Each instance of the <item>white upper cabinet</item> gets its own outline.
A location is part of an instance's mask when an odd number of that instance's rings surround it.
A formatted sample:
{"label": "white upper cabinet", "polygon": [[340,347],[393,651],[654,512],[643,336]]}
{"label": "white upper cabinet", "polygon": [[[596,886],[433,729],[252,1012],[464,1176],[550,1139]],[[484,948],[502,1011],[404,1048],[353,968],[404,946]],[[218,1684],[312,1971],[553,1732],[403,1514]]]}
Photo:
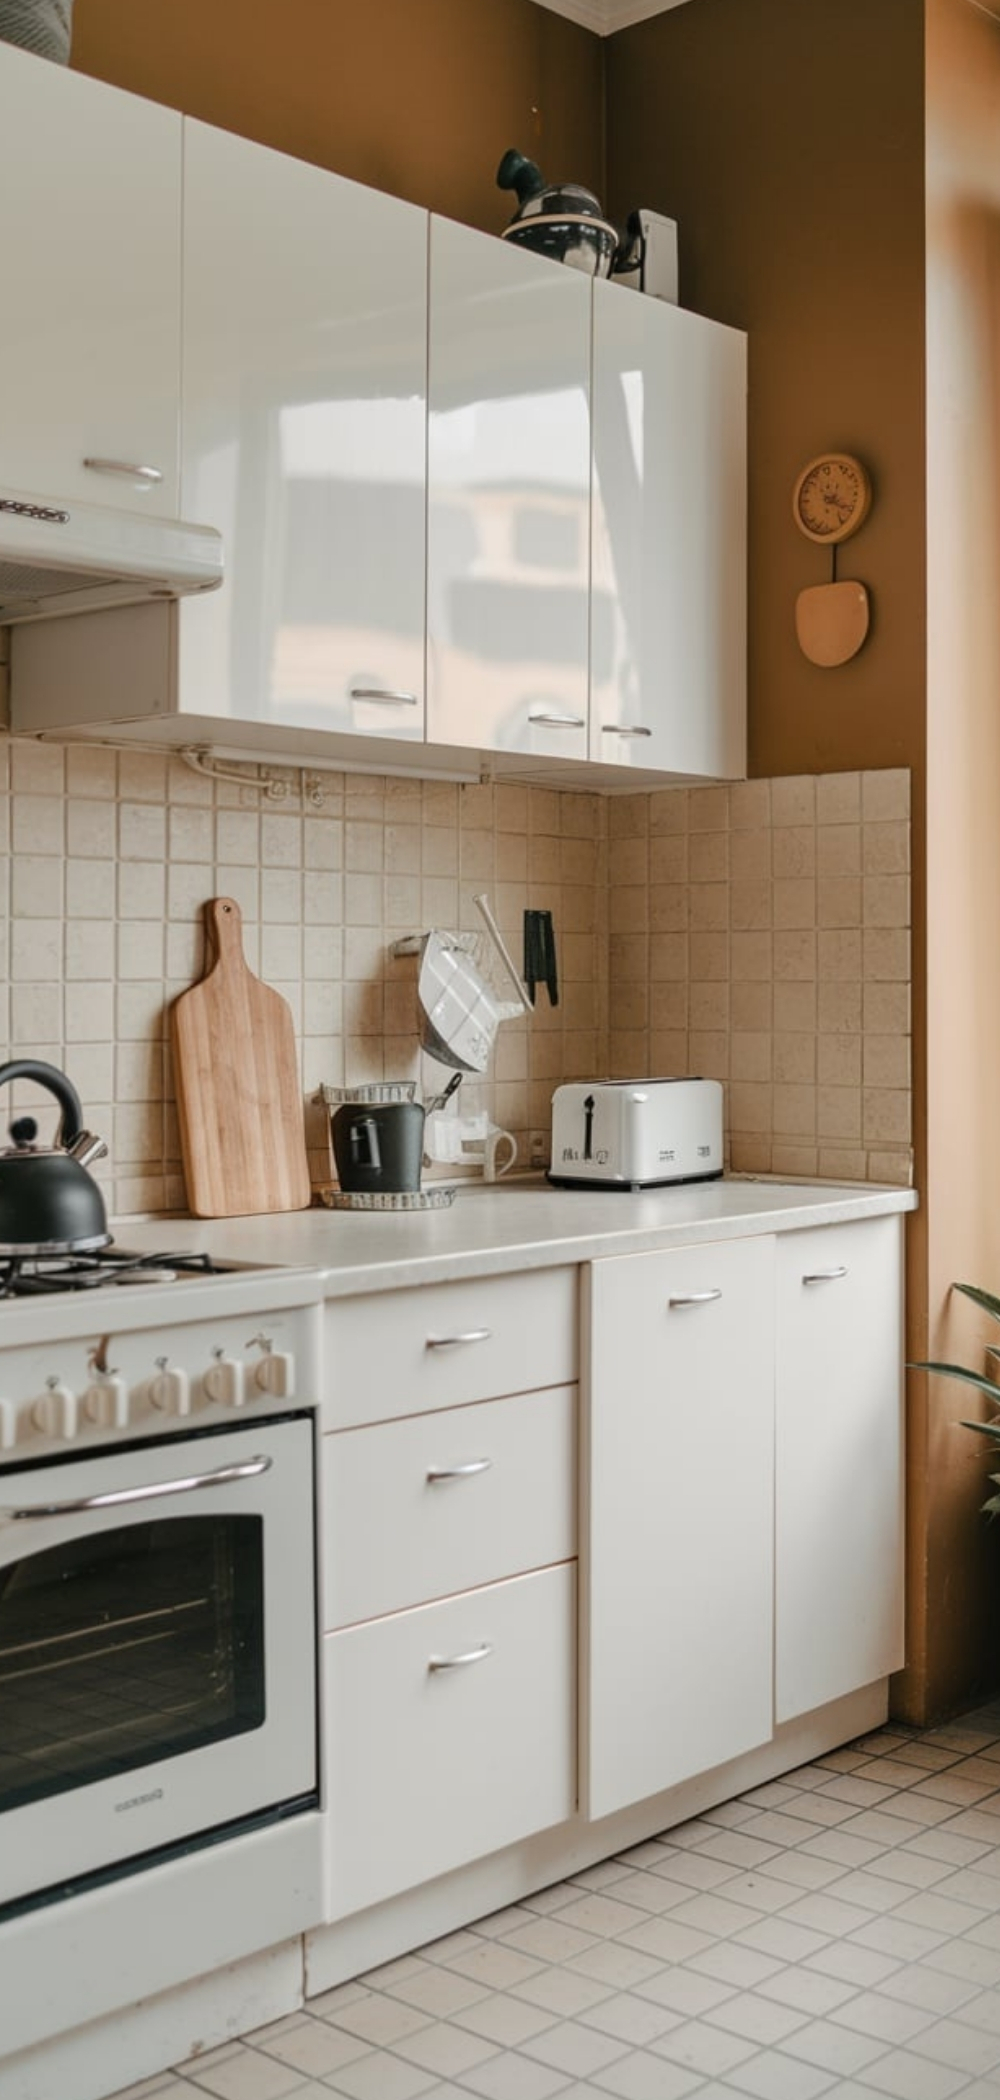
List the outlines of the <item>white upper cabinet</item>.
{"label": "white upper cabinet", "polygon": [[682,309],[606,282],[594,283],[594,447],[590,758],[603,763],[716,779],[745,775],[746,621],[746,347],[744,335]]}
{"label": "white upper cabinet", "polygon": [[227,582],[213,600],[181,608],[179,687],[183,709],[293,727],[412,739],[423,737],[427,217],[403,202],[200,123],[185,122],[185,179],[182,498],[184,515],[222,530]]}
{"label": "white upper cabinet", "polygon": [[428,594],[428,739],[434,743],[573,758],[587,754],[590,458],[590,282],[577,273],[449,221],[432,218],[430,276]]}
{"label": "white upper cabinet", "polygon": [[0,485],[28,495],[78,500],[164,515],[177,513],[180,301],[181,119],[177,114],[0,43],[0,191],[5,199],[3,253],[3,320],[0,329],[0,395],[5,403]]}

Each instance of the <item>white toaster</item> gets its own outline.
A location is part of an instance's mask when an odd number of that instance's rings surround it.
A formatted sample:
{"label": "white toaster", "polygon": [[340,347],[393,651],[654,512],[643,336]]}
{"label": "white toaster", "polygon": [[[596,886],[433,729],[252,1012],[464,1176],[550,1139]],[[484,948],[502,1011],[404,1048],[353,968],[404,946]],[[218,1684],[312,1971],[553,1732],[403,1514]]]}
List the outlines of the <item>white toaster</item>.
{"label": "white toaster", "polygon": [[551,1164],[547,1178],[556,1185],[637,1188],[719,1176],[723,1170],[723,1090],[720,1082],[708,1079],[654,1079],[565,1083],[553,1095]]}

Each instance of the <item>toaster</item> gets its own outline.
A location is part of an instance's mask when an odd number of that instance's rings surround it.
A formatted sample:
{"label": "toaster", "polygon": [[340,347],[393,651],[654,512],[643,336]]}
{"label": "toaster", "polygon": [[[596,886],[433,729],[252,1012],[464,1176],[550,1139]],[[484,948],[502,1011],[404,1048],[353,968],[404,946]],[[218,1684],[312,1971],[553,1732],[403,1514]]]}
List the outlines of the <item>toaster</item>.
{"label": "toaster", "polygon": [[720,1176],[723,1170],[723,1088],[719,1081],[700,1078],[657,1078],[560,1084],[553,1095],[550,1182],[561,1186],[616,1187],[628,1190]]}

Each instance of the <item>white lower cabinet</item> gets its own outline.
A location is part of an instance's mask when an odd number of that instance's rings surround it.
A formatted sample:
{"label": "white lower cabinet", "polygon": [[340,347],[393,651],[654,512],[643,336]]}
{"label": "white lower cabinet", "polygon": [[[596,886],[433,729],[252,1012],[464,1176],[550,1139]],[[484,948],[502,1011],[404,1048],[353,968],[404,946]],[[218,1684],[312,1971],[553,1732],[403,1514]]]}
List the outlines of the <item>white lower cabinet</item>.
{"label": "white lower cabinet", "polygon": [[599,1260],[591,1268],[591,1364],[585,1464],[590,1502],[581,1546],[586,1555],[583,1660],[583,1803],[590,1818],[603,1817],[765,1743],[772,1733],[773,1461],[773,1237],[766,1237]]}
{"label": "white lower cabinet", "polygon": [[903,1294],[901,1222],[888,1216],[785,1235],[777,1241],[776,1482],[776,1720],[782,1722],[890,1674],[903,1661]]}
{"label": "white lower cabinet", "polygon": [[331,1917],[345,1916],[569,1818],[576,1803],[575,1566],[568,1563],[333,1634],[325,1642],[325,1707],[329,1793]]}

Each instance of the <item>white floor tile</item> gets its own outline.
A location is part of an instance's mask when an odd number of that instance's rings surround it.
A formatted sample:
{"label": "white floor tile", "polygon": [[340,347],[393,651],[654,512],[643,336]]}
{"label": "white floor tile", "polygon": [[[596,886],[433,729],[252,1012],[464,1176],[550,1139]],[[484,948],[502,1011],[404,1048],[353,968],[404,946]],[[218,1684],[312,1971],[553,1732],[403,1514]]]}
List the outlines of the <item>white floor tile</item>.
{"label": "white floor tile", "polygon": [[760,2053],[729,2073],[728,2080],[738,2092],[754,2096],[756,2100],[818,2100],[818,2096],[832,2091],[838,2081],[832,2073],[793,2060],[774,2051]]}
{"label": "white floor tile", "polygon": [[882,2100],[1000,2100],[1000,1703],[933,1735],[888,1728],[506,1908],[315,1998],[305,2008],[116,2096],[119,2100],[393,2100],[649,2100]]}
{"label": "white floor tile", "polygon": [[395,2050],[405,2061],[440,2077],[462,2078],[468,2070],[484,2063],[499,2052],[496,2044],[449,2023],[440,2022],[431,2024],[397,2041]]}
{"label": "white floor tile", "polygon": [[910,2053],[901,2051],[891,2053],[880,2059],[859,2077],[859,2084],[870,2086],[878,2094],[891,2096],[891,2100],[951,2100],[967,2082],[964,2074],[929,2062]]}
{"label": "white floor tile", "polygon": [[582,2025],[625,2042],[633,2049],[647,2047],[671,2030],[683,2023],[678,2014],[651,2000],[628,1991],[613,1994],[579,2016]]}

